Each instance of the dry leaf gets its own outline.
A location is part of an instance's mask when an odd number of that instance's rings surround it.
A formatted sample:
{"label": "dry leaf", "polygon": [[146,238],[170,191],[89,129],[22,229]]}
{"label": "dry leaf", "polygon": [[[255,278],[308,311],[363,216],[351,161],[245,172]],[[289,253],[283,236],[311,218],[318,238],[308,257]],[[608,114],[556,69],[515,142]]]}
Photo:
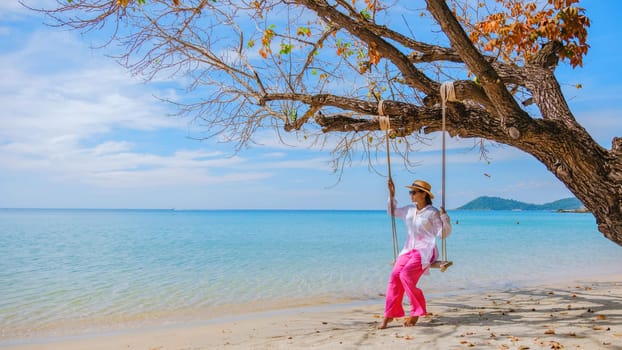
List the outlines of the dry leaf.
{"label": "dry leaf", "polygon": [[546,334],[550,335],[555,334],[555,331],[553,329],[549,329],[545,331],[544,334]]}
{"label": "dry leaf", "polygon": [[558,342],[554,341],[552,341],[548,344],[550,344],[550,348],[553,349],[563,349],[564,347],[563,345]]}
{"label": "dry leaf", "polygon": [[604,320],[608,318],[604,315],[598,315],[595,317],[599,320]]}

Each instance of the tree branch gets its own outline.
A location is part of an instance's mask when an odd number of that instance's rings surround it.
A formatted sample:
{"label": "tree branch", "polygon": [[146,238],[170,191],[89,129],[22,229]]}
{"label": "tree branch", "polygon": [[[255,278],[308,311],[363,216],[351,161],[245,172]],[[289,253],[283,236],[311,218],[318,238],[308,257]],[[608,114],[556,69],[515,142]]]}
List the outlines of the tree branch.
{"label": "tree branch", "polygon": [[479,51],[475,47],[449,8],[444,0],[426,0],[428,10],[433,16],[441,27],[443,31],[447,36],[452,46],[460,55],[470,70],[476,75],[486,94],[494,104],[494,110],[489,111],[495,113],[500,117],[503,125],[508,119],[521,118],[530,118],[520,107],[506,88],[502,80],[492,66]]}
{"label": "tree branch", "polygon": [[428,77],[411,64],[410,60],[407,56],[369,29],[369,21],[363,21],[356,17],[347,16],[340,12],[323,0],[298,0],[297,3],[302,5],[315,12],[328,23],[332,23],[347,30],[354,36],[369,44],[384,57],[390,60],[399,69],[403,76],[404,81],[409,85],[418,89],[426,94],[437,94],[440,85]]}

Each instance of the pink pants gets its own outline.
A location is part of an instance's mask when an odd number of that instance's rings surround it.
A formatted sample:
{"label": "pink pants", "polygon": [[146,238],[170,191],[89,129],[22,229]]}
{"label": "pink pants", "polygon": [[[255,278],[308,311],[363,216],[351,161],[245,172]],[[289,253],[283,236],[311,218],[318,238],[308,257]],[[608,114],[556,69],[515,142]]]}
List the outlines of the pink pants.
{"label": "pink pants", "polygon": [[427,314],[425,298],[422,291],[416,286],[419,279],[424,272],[422,268],[420,252],[413,250],[398,257],[389,280],[386,295],[385,318],[396,318],[403,317],[405,314],[402,304],[403,297],[405,292],[410,300],[411,306],[410,316],[422,316]]}

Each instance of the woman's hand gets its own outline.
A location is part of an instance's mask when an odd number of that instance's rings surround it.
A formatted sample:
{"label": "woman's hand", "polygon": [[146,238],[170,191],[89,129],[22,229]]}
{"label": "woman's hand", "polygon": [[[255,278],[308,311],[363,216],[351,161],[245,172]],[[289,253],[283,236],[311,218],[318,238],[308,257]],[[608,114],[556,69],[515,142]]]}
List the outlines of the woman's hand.
{"label": "woman's hand", "polygon": [[391,178],[389,178],[388,183],[388,187],[391,198],[394,198],[395,196],[395,187],[393,182]]}
{"label": "woman's hand", "polygon": [[445,209],[443,206],[440,206],[440,214],[441,216],[445,216],[449,222],[450,218]]}

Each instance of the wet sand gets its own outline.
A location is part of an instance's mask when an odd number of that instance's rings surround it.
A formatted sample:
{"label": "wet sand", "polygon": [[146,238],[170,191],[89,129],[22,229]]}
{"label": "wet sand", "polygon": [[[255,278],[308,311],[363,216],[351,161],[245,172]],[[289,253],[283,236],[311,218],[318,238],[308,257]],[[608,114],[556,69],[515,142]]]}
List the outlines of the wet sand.
{"label": "wet sand", "polygon": [[415,327],[402,327],[403,318],[392,322],[386,330],[376,330],[377,325],[382,321],[383,301],[311,307],[245,314],[182,325],[58,339],[41,339],[18,345],[0,346],[4,349],[26,350],[61,349],[67,350],[92,349],[194,350],[201,349],[468,349],[607,349],[622,350],[622,276],[615,276],[606,281],[565,282],[554,285],[449,296],[431,296],[428,300],[429,316],[420,318]]}

